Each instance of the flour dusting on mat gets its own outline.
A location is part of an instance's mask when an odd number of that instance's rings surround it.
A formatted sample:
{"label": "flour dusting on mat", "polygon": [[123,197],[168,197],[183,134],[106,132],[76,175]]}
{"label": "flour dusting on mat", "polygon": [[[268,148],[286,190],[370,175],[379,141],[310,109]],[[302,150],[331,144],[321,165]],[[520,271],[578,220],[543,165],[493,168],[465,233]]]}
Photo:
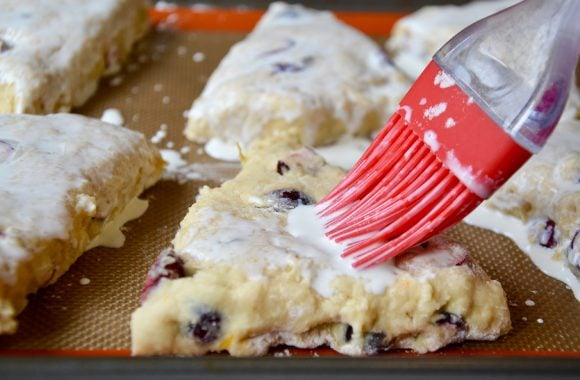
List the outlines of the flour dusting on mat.
{"label": "flour dusting on mat", "polygon": [[192,59],[194,62],[198,63],[204,61],[205,58],[205,54],[201,52],[197,52],[193,54]]}
{"label": "flour dusting on mat", "polygon": [[152,143],[157,144],[161,142],[167,135],[167,126],[166,124],[162,124],[161,123],[160,128],[152,138],[151,136],[151,141]]}
{"label": "flour dusting on mat", "polygon": [[122,75],[118,75],[114,77],[109,81],[109,85],[112,87],[116,87],[123,83],[124,78]]}

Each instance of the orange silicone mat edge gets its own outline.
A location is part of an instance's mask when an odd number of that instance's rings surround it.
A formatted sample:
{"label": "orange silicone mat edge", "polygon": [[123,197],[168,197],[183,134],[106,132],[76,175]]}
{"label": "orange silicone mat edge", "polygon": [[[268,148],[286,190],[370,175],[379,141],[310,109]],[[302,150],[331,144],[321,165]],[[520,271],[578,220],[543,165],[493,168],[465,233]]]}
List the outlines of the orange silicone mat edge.
{"label": "orange silicone mat edge", "polygon": [[[166,10],[161,10],[154,8],[150,8],[150,17],[153,24],[170,23],[173,28],[184,31],[190,31],[247,32],[251,31],[263,14],[264,10],[213,8],[199,10],[182,7],[176,7]],[[395,22],[406,14],[401,12],[368,12],[342,11],[334,12],[339,19],[366,34],[373,36],[383,36],[389,33]]]}

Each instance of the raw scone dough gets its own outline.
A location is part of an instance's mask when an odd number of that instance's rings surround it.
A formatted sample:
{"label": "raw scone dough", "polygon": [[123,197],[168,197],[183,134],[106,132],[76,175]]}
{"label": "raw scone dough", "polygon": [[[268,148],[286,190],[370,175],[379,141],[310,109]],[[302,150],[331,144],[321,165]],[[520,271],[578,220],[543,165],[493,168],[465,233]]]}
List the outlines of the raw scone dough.
{"label": "raw scone dough", "polygon": [[460,245],[444,237],[438,237],[381,266],[363,272],[354,270],[348,263],[292,236],[287,230],[287,217],[289,210],[319,201],[343,176],[343,171],[329,165],[311,150],[279,139],[265,139],[256,143],[243,160],[244,168],[236,178],[215,189],[204,188],[182,223],[171,248],[162,252],[148,275],[142,297],[142,305],[132,315],[132,350],[135,355],[200,355],[213,351],[226,351],[235,356],[264,355],[273,346],[283,344],[306,348],[328,345],[340,353],[351,355],[368,355],[394,348],[404,348],[423,353],[436,350],[448,344],[469,339],[493,340],[510,330],[510,318],[505,295],[498,281],[491,280]]}
{"label": "raw scone dough", "polygon": [[0,0],[0,113],[48,113],[69,110],[84,103],[95,91],[101,76],[118,71],[121,63],[128,55],[133,43],[144,34],[148,26],[148,0]]}
{"label": "raw scone dough", "polygon": [[409,82],[388,61],[385,55],[374,42],[359,32],[337,20],[331,13],[311,10],[298,5],[273,3],[248,38],[234,46],[213,73],[201,95],[191,108],[185,134],[190,140],[203,143],[213,138],[229,143],[246,145],[257,138],[276,135],[280,130],[289,129],[297,131],[303,144],[318,145],[335,142],[340,136],[367,135],[383,126],[405,92]]}
{"label": "raw scone dough", "polygon": [[16,315],[27,305],[26,295],[55,282],[90,245],[108,223],[120,215],[127,205],[145,189],[155,183],[161,176],[164,164],[159,153],[140,133],[77,115],[56,114],[44,116],[20,115],[0,115],[0,300],[0,333],[13,333],[17,327]]}

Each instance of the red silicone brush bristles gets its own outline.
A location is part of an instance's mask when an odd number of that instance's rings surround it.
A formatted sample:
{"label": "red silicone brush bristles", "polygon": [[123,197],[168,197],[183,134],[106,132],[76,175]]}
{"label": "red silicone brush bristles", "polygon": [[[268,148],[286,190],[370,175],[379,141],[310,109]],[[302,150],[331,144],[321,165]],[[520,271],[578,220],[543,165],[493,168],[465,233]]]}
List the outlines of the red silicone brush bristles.
{"label": "red silicone brush bristles", "polygon": [[326,236],[347,246],[342,255],[354,257],[354,267],[369,267],[389,259],[443,231],[461,220],[513,174],[530,157],[530,153],[520,146],[500,127],[435,62],[431,61],[401,102],[400,107],[350,172],[317,207],[321,216],[327,219]]}
{"label": "red silicone brush bristles", "polygon": [[319,205],[321,215],[330,219],[326,226],[328,237],[340,243],[347,243],[347,248],[341,256],[354,256],[353,267],[369,267],[389,259],[409,248],[425,241],[462,219],[481,202],[481,198],[472,193],[463,183],[440,162],[425,143],[407,126],[400,110],[391,119],[352,170]]}

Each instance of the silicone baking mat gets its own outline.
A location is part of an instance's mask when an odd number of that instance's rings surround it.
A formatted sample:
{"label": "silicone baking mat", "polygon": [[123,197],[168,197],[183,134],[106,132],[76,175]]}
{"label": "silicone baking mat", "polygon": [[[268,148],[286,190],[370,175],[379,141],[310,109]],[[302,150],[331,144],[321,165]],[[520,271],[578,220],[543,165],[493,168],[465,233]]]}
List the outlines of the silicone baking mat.
{"label": "silicone baking mat", "polygon": [[[205,179],[183,182],[165,179],[144,194],[151,205],[143,217],[126,225],[126,245],[120,249],[97,248],[85,253],[58,282],[30,297],[30,303],[20,317],[19,331],[13,336],[0,336],[1,354],[80,355],[130,355],[130,314],[138,305],[139,294],[147,271],[159,251],[169,245],[181,220],[202,185],[214,186],[235,174],[238,165],[217,163],[204,155],[200,146],[187,142],[181,134],[185,124],[184,113],[201,91],[209,75],[232,45],[243,38],[261,15],[261,11],[172,9],[167,11],[152,11],[152,18],[158,25],[136,48],[122,73],[103,80],[96,96],[76,112],[97,117],[107,108],[120,109],[128,127],[144,132],[150,138],[154,138],[161,149],[190,149],[183,157],[189,161],[199,163]],[[542,274],[510,240],[490,232],[466,225],[460,225],[449,232],[451,236],[463,242],[492,278],[499,279],[508,296],[514,330],[496,342],[470,342],[447,348],[433,355],[519,355],[580,357],[580,304],[563,284]],[[392,24],[400,15],[391,13],[347,13],[340,13],[341,18],[376,38],[382,44]],[[285,351],[282,347],[278,352],[294,355],[334,355],[329,349]]]}

